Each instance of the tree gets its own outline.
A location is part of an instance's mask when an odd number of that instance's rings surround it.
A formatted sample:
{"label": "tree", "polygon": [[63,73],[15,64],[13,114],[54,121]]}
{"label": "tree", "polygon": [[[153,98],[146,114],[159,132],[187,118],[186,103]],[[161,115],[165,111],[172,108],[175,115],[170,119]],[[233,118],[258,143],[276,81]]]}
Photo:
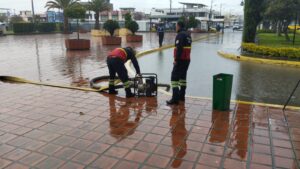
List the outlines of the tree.
{"label": "tree", "polygon": [[125,19],[125,28],[127,24],[132,21],[132,17],[130,13],[126,13],[124,17]]}
{"label": "tree", "polygon": [[133,34],[134,36],[137,31],[138,31],[139,27],[139,26],[136,21],[131,21],[127,22],[127,24],[125,26],[126,28],[130,30]]}
{"label": "tree", "polygon": [[88,3],[87,9],[95,12],[95,29],[100,29],[99,19],[100,15],[100,12],[111,10],[112,7],[111,6],[106,0],[93,0],[89,2]]}
{"label": "tree", "polygon": [[0,17],[0,22],[4,22],[7,21],[8,17],[7,19],[7,16],[3,15],[1,16]]}
{"label": "tree", "polygon": [[187,28],[196,28],[198,26],[199,22],[200,21],[196,20],[197,19],[193,16],[191,16],[191,18],[190,16],[187,24]]}
{"label": "tree", "polygon": [[181,16],[179,19],[179,21],[181,21],[185,23],[185,26],[187,24],[188,20],[185,16]]}
{"label": "tree", "polygon": [[258,24],[259,24],[262,19],[262,14],[264,10],[265,0],[245,0],[244,7],[244,25],[243,38],[243,42],[252,43],[256,42],[255,41],[256,32]]}
{"label": "tree", "polygon": [[[52,1],[48,1],[45,6],[48,9],[46,10],[53,9],[62,9],[64,11],[68,8],[70,8],[74,6],[78,5],[79,0],[54,0]],[[64,19],[64,33],[68,33],[69,29],[68,17],[66,16],[65,11],[63,15]]]}
{"label": "tree", "polygon": [[119,28],[119,23],[116,21],[112,20],[108,20],[104,23],[103,28],[109,32],[111,37],[112,35],[113,37],[115,30]]}
{"label": "tree", "polygon": [[64,12],[67,17],[72,18],[77,20],[77,39],[79,39],[79,19],[81,19],[85,18],[86,9],[81,5],[77,5],[69,8],[66,8]]}
{"label": "tree", "polygon": [[133,15],[134,20],[142,20],[145,16],[145,14],[141,12],[135,12]]}
{"label": "tree", "polygon": [[15,15],[16,16],[12,16],[10,19],[10,23],[18,23],[23,22],[23,18],[19,16]]}
{"label": "tree", "polygon": [[277,23],[276,28],[278,36],[282,35],[281,34],[282,31],[285,35],[286,40],[289,41],[290,39],[288,35],[288,27],[293,20],[295,19],[295,15],[299,9],[297,2],[298,1],[292,0],[269,0],[268,3],[268,5],[264,14],[266,20],[267,19],[273,21]]}

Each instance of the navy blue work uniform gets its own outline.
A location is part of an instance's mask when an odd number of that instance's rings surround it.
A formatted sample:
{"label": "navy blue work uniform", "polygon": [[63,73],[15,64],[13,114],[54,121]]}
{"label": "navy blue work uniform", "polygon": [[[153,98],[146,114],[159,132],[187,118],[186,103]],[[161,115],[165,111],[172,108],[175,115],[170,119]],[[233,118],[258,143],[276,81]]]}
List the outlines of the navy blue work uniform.
{"label": "navy blue work uniform", "polygon": [[180,101],[179,100],[183,101],[185,100],[185,96],[187,84],[186,77],[187,79],[187,73],[190,63],[191,47],[192,43],[192,39],[189,33],[183,29],[180,29],[177,34],[175,42],[174,55],[174,64],[171,76],[171,81],[173,92],[172,100],[176,102]]}
{"label": "navy blue work uniform", "polygon": [[107,63],[109,71],[110,78],[109,85],[109,93],[112,94],[116,94],[114,82],[116,77],[116,73],[118,76],[123,83],[126,92],[126,96],[132,96],[132,94],[130,88],[130,84],[127,70],[124,64],[129,60],[131,60],[137,74],[140,74],[140,68],[137,60],[135,56],[135,53],[132,48],[128,47],[126,48],[117,48],[110,52],[107,58]]}
{"label": "navy blue work uniform", "polygon": [[164,37],[164,31],[165,31],[163,26],[161,24],[159,27],[158,25],[157,31],[159,38],[159,47],[161,47],[163,43]]}

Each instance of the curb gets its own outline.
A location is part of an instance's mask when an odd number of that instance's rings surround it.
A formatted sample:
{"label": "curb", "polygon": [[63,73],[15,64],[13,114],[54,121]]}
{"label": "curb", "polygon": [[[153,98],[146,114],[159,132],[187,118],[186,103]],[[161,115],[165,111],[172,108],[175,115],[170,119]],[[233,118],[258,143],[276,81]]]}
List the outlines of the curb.
{"label": "curb", "polygon": [[223,52],[224,51],[218,51],[218,54],[223,57],[229,59],[238,61],[242,61],[258,63],[265,64],[279,65],[283,66],[298,67],[300,68],[300,62],[292,61],[280,60],[264,59],[260,58],[256,58],[245,56],[232,54]]}

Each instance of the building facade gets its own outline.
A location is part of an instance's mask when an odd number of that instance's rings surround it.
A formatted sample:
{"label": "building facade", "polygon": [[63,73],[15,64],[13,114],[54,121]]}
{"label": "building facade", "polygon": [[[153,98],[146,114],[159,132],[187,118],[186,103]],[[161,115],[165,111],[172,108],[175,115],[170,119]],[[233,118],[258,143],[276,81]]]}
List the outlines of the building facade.
{"label": "building facade", "polygon": [[27,22],[31,21],[32,17],[32,11],[26,10],[22,11],[20,11],[19,16],[23,18],[22,19],[26,22]]}
{"label": "building facade", "polygon": [[51,23],[63,23],[64,21],[63,12],[47,11],[46,13],[47,17],[47,21]]}
{"label": "building facade", "polygon": [[220,19],[220,12],[218,12],[208,8],[206,5],[198,3],[180,3],[182,6],[182,8],[161,8],[163,9],[152,8],[150,15],[151,22],[156,23],[161,22],[170,23],[174,23],[178,21],[181,17],[195,17],[199,22],[200,20],[199,28],[204,29],[202,30],[207,30],[209,22],[213,24],[214,23],[219,22],[223,22],[224,20],[225,19]]}

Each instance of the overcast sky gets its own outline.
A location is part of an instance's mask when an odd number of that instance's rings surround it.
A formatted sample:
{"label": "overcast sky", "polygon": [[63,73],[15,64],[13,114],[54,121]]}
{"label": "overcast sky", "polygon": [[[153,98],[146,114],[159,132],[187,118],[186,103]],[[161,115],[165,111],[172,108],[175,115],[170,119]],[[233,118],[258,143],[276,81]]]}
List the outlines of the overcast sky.
{"label": "overcast sky", "polygon": [[[114,4],[114,9],[117,9],[121,7],[134,7],[139,11],[144,11],[149,12],[151,8],[169,8],[169,5],[170,1],[168,0],[110,0],[112,1],[110,2]],[[231,12],[232,13],[242,13],[242,8],[240,5],[241,0],[213,0],[213,9],[220,11],[220,4],[223,4],[222,11],[227,13]],[[9,8],[13,10],[15,9],[16,11],[17,12],[21,10],[31,10],[31,0],[0,0],[0,8]],[[211,0],[172,0],[173,2],[173,7],[183,7],[177,2],[185,2],[202,3],[208,5],[210,8]],[[46,3],[49,0],[34,0],[34,2],[36,13],[42,13],[46,11],[44,7]],[[84,1],[88,1],[86,0],[81,0]]]}

